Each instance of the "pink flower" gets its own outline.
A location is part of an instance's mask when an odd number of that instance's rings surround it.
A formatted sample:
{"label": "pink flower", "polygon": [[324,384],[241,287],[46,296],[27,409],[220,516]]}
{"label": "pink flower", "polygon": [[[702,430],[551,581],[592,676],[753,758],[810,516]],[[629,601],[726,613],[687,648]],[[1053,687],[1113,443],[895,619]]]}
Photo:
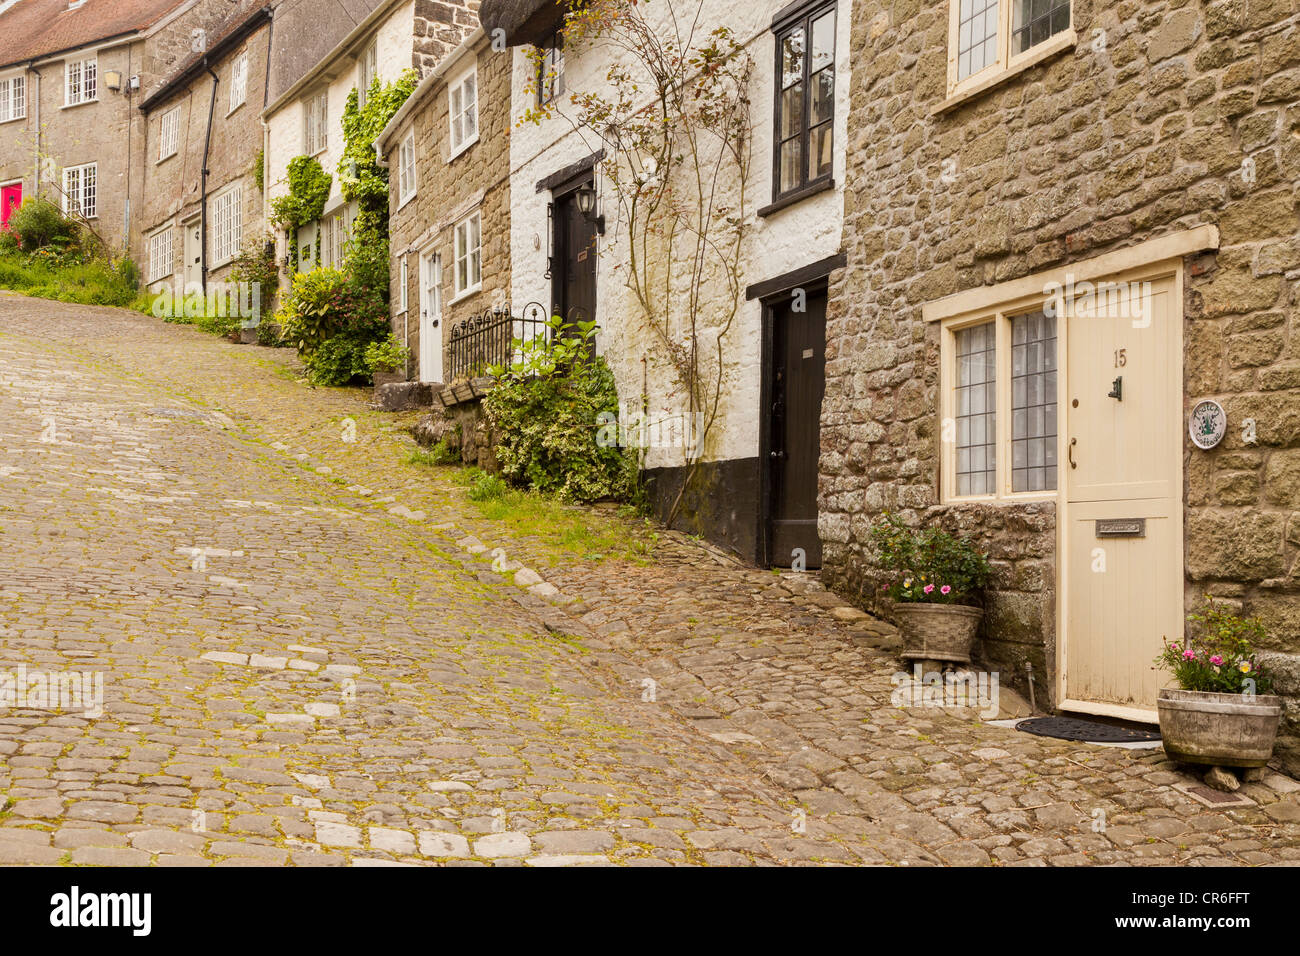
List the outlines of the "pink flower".
{"label": "pink flower", "polygon": [[1183,652],[1183,658],[1186,660],[1191,660],[1195,659],[1195,653],[1190,648]]}
{"label": "pink flower", "polygon": [[935,590],[935,586],[932,584],[927,584],[923,590],[925,594],[930,594]]}
{"label": "pink flower", "polygon": [[1218,655],[1215,655],[1210,658],[1210,663],[1215,666],[1219,666],[1222,665],[1223,661],[1222,657]]}
{"label": "pink flower", "polygon": [[944,585],[940,590],[941,594],[946,595],[950,594],[952,590],[951,586]]}

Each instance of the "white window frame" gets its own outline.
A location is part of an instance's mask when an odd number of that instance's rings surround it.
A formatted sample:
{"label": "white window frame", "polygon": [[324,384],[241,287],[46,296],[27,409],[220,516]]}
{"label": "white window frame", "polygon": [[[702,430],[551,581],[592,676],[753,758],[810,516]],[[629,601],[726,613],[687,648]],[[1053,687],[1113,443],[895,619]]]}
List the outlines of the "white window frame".
{"label": "white window frame", "polygon": [[[448,111],[450,132],[449,139],[450,148],[449,161],[478,142],[480,125],[477,75],[477,61],[470,68],[461,74],[448,87]],[[466,126],[472,122],[472,130],[467,132]],[[472,101],[467,100],[467,93],[472,93]]]}
{"label": "white window frame", "polygon": [[[455,301],[480,291],[482,287],[482,223],[481,210],[476,210],[458,221],[453,228],[453,268]],[[478,246],[469,247],[470,225],[477,222]],[[466,263],[465,280],[462,284],[461,267],[462,262]]]}
{"label": "white window frame", "polygon": [[[1053,300],[1042,293],[1034,296],[1006,302],[979,312],[942,320],[940,365],[941,373],[940,427],[941,431],[941,495],[944,503],[1001,502],[1011,503],[1057,499],[1065,483],[1060,446],[1065,430],[1064,375],[1063,370],[1067,315],[1056,314],[1056,373],[1057,377],[1056,428],[1057,451],[1056,464],[1056,490],[1013,492],[1012,449],[1013,445],[1012,321],[1015,317],[1053,307]],[[995,473],[993,494],[957,495],[956,488],[957,442],[955,433],[948,439],[943,432],[957,427],[956,389],[958,381],[957,332],[988,323],[995,324]]]}
{"label": "white window frame", "polygon": [[238,183],[213,198],[212,246],[214,257],[213,269],[226,264],[238,257],[242,245],[244,224],[243,193],[243,183]]}
{"label": "white window frame", "polygon": [[310,95],[303,101],[304,121],[303,153],[308,156],[315,156],[327,150],[329,143],[328,127],[329,123],[328,90],[321,90]]}
{"label": "white window frame", "polygon": [[357,69],[357,77],[358,107],[363,108],[367,102],[369,88],[378,76],[378,41],[374,39],[358,58]]}
{"label": "white window frame", "polygon": [[413,129],[402,142],[399,148],[399,208],[403,207],[417,194],[418,186],[415,146],[415,134]]}
{"label": "white window frame", "polygon": [[149,283],[153,283],[174,275],[175,271],[175,228],[171,224],[149,236]]}
{"label": "white window frame", "polygon": [[66,215],[78,214],[89,221],[98,218],[97,198],[98,188],[97,162],[70,167],[65,167],[63,173],[63,210]]}
{"label": "white window frame", "polygon": [[65,62],[65,108],[98,101],[98,70],[97,57],[91,57],[83,60],[69,61]]}
{"label": "white window frame", "polygon": [[159,130],[159,149],[158,162],[161,162],[177,154],[179,149],[179,138],[181,114],[182,108],[177,106],[163,114],[160,119]]}
{"label": "white window frame", "polygon": [[247,101],[248,53],[246,49],[235,57],[231,66],[230,91],[228,115],[234,112]]}
{"label": "white window frame", "polygon": [[0,78],[0,124],[26,119],[26,74],[21,72]]}
{"label": "white window frame", "polygon": [[958,79],[961,0],[949,0],[949,18],[947,91],[950,99],[986,89],[1060,51],[1075,45],[1077,38],[1074,28],[1074,16],[1077,0],[1072,0],[1070,7],[1070,24],[1066,29],[1015,56],[1010,56],[1012,9],[1016,0],[998,0],[998,52],[994,62],[965,78]]}

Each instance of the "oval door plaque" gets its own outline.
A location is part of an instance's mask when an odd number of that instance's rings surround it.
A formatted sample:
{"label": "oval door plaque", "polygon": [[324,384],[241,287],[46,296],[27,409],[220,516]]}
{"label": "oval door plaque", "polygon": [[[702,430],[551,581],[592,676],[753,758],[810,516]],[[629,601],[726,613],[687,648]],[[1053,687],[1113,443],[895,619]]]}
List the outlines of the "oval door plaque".
{"label": "oval door plaque", "polygon": [[1189,435],[1196,446],[1203,450],[1209,450],[1219,445],[1225,436],[1227,424],[1226,414],[1222,406],[1215,400],[1205,400],[1200,402],[1193,408],[1189,421]]}

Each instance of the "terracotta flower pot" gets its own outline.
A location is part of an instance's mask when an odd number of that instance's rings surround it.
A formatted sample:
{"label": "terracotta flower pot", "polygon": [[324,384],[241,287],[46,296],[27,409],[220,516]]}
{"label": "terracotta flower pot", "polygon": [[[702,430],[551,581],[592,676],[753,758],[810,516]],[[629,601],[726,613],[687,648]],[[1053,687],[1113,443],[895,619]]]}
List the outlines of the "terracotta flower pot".
{"label": "terracotta flower pot", "polygon": [[984,614],[983,609],[959,605],[923,603],[898,603],[893,610],[899,627],[902,644],[901,656],[906,659],[927,659],[967,663],[971,658],[971,648]]}
{"label": "terracotta flower pot", "polygon": [[1160,691],[1157,702],[1159,723],[1164,749],[1171,759],[1187,763],[1234,767],[1264,767],[1271,758],[1282,712],[1281,698],[1273,695],[1246,696],[1238,694],[1193,691],[1168,688]]}

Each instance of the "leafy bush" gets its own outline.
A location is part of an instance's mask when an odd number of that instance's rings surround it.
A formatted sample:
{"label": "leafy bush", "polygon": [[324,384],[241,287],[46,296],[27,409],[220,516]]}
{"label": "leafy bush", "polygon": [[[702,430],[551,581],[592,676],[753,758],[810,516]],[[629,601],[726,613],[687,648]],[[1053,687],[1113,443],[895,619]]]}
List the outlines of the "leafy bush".
{"label": "leafy bush", "polygon": [[882,587],[893,601],[904,603],[973,604],[990,577],[991,569],[984,554],[966,541],[938,528],[912,529],[895,515],[886,513],[872,526],[871,535],[879,567],[894,574],[894,581]]}
{"label": "leafy bush", "polygon": [[1190,615],[1188,620],[1200,626],[1201,634],[1198,639],[1187,638],[1183,643],[1167,642],[1156,662],[1169,670],[1180,687],[1184,690],[1238,694],[1269,693],[1274,680],[1268,668],[1256,661],[1254,645],[1267,637],[1267,632],[1258,618],[1243,618],[1217,605],[1207,595],[1204,613]]}
{"label": "leafy bush", "polygon": [[379,371],[394,371],[405,366],[409,355],[409,350],[398,341],[394,335],[390,334],[387,338],[369,345],[365,352],[365,362],[368,369],[372,374]]}
{"label": "leafy bush", "polygon": [[445,439],[441,439],[429,449],[418,449],[412,452],[407,460],[408,464],[430,466],[434,467],[460,463],[461,459],[459,451],[450,447]]}
{"label": "leafy bush", "polygon": [[603,359],[589,354],[594,322],[569,326],[557,317],[550,322],[549,335],[513,343],[522,358],[509,369],[491,369],[498,381],[483,400],[485,409],[500,438],[496,453],[505,477],[515,485],[559,497],[566,501],[592,501],[608,497],[625,498],[634,494],[637,486],[636,458],[598,441],[598,422],[603,414],[618,414],[618,398],[614,377]]}
{"label": "leafy bush", "polygon": [[326,341],[346,333],[361,341],[363,363],[364,347],[388,334],[387,308],[380,296],[350,280],[346,274],[336,269],[322,268],[297,274],[276,316],[284,340],[295,345],[305,358],[315,351]]}
{"label": "leafy bush", "polygon": [[356,380],[369,380],[370,372],[365,357],[369,342],[365,339],[345,332],[327,339],[315,350],[304,358],[304,363],[314,383],[327,386],[345,386]]}
{"label": "leafy bush", "polygon": [[81,227],[73,220],[65,215],[58,205],[41,196],[31,196],[12,212],[9,223],[9,228],[22,251],[29,252],[45,247],[64,249],[79,245],[82,233]]}

